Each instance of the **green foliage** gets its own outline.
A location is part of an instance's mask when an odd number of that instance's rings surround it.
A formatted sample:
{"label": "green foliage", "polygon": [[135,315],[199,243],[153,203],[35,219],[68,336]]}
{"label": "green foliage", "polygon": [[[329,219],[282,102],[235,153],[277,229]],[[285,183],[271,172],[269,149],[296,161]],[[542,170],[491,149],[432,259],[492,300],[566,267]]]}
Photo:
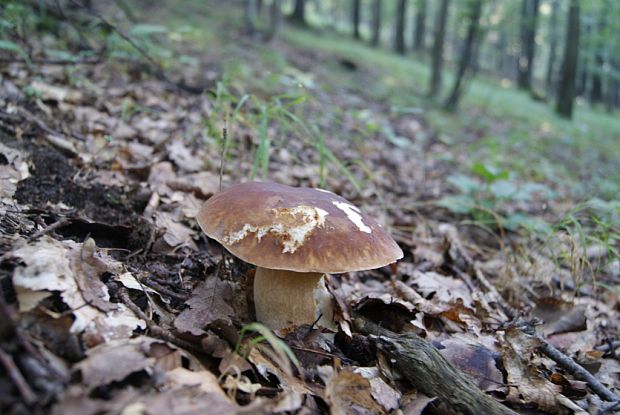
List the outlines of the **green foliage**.
{"label": "green foliage", "polygon": [[[236,353],[242,356],[248,356],[249,350],[257,344],[264,342],[267,342],[275,352],[278,357],[280,357],[279,361],[282,362],[290,361],[299,372],[302,372],[300,364],[296,356],[287,344],[279,338],[268,328],[262,324],[254,322],[246,325],[240,330],[239,339],[235,347],[235,353]],[[244,342],[245,337],[250,333],[257,333],[258,336],[251,338],[248,342]]]}
{"label": "green foliage", "polygon": [[457,190],[458,194],[443,197],[437,201],[437,205],[448,209],[454,213],[471,216],[475,222],[484,225],[498,226],[502,228],[514,231],[521,227],[532,230],[546,232],[550,229],[543,221],[520,212],[516,211],[512,208],[515,203],[522,203],[526,205],[535,201],[537,197],[542,197],[546,200],[555,198],[555,192],[543,184],[518,181],[512,177],[510,172],[488,164],[478,162],[471,165],[471,172],[475,175],[452,174],[446,180]]}

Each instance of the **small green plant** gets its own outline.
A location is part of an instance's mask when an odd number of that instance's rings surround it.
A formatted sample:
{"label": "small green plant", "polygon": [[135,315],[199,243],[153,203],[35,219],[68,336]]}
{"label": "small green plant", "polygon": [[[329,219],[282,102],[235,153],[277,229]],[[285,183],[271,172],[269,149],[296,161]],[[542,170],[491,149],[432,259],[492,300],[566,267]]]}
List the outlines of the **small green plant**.
{"label": "small green plant", "polygon": [[[301,366],[296,356],[287,344],[279,338],[268,328],[262,324],[256,322],[245,325],[240,332],[238,341],[235,348],[235,353],[241,356],[247,356],[252,347],[263,342],[267,342],[275,353],[278,363],[280,363],[282,368],[288,367],[287,361],[291,363],[301,373]],[[258,336],[253,337],[245,343],[244,340],[249,333],[257,333]]]}
{"label": "small green plant", "polygon": [[458,194],[443,197],[437,201],[437,205],[448,209],[455,213],[472,216],[475,222],[487,226],[497,226],[510,230],[516,230],[520,227],[541,231],[549,231],[549,227],[541,220],[508,208],[515,203],[532,203],[537,195],[543,196],[546,200],[555,198],[555,194],[550,188],[543,184],[527,182],[521,183],[512,177],[511,172],[481,163],[474,163],[471,167],[471,171],[474,175],[455,174],[448,177],[447,181],[458,190]]}

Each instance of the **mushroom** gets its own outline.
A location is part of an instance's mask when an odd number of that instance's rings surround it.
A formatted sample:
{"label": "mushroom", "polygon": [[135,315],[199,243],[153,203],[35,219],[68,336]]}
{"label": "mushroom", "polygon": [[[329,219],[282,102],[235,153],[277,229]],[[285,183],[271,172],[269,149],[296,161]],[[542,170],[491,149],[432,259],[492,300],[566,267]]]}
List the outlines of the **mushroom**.
{"label": "mushroom", "polygon": [[327,190],[308,188],[297,188],[275,183],[249,182],[231,187],[213,196],[204,203],[196,219],[205,233],[219,242],[236,257],[257,266],[254,282],[254,299],[257,319],[272,329],[318,321],[319,326],[334,327],[332,299],[325,285],[325,273],[339,273],[377,268],[394,262],[403,256],[402,250],[382,227],[345,199]]}

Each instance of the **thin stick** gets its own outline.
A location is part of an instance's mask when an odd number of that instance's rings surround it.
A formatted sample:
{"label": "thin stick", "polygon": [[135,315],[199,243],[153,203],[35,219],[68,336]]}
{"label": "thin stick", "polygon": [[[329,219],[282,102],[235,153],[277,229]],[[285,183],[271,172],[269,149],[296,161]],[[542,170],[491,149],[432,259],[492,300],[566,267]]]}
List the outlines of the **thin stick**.
{"label": "thin stick", "polygon": [[118,291],[118,295],[122,302],[131,310],[135,313],[137,317],[145,321],[151,334],[185,349],[188,350],[199,353],[204,353],[204,350],[193,344],[179,338],[169,331],[156,324],[149,318],[146,315],[131,299],[127,291],[123,286]]}
{"label": "thin stick", "polygon": [[613,402],[620,400],[620,398],[608,389],[597,379],[589,372],[571,358],[560,351],[550,344],[539,335],[532,324],[526,324],[521,328],[525,333],[534,337],[541,342],[540,349],[545,355],[555,361],[558,365],[566,370],[578,379],[585,381],[592,390],[602,399]]}
{"label": "thin stick", "polygon": [[35,403],[38,399],[36,395],[29,386],[24,377],[10,355],[5,352],[1,347],[0,349],[0,361],[22,397],[27,405]]}
{"label": "thin stick", "polygon": [[225,162],[224,160],[226,155],[227,139],[227,128],[225,125],[222,130],[223,140],[223,141],[220,164],[219,179],[219,190],[221,193],[222,187],[222,182]]}
{"label": "thin stick", "polygon": [[56,230],[57,229],[62,227],[69,223],[70,223],[70,219],[66,218],[68,217],[63,217],[57,221],[33,234],[30,238],[31,241],[39,238],[44,235],[48,234]]}

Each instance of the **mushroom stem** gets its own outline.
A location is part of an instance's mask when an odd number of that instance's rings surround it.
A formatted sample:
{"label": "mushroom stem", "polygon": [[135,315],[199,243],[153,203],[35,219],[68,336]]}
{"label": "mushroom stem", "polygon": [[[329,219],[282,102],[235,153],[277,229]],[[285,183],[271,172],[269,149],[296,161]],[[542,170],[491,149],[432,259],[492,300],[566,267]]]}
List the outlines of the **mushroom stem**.
{"label": "mushroom stem", "polygon": [[321,316],[317,324],[323,327],[334,327],[333,318],[333,306],[331,296],[325,285],[324,278],[325,274],[312,272],[304,273],[285,270],[280,270],[258,267],[256,271],[254,282],[254,297],[257,320],[263,323],[272,329],[282,328],[291,325],[312,324]]}

